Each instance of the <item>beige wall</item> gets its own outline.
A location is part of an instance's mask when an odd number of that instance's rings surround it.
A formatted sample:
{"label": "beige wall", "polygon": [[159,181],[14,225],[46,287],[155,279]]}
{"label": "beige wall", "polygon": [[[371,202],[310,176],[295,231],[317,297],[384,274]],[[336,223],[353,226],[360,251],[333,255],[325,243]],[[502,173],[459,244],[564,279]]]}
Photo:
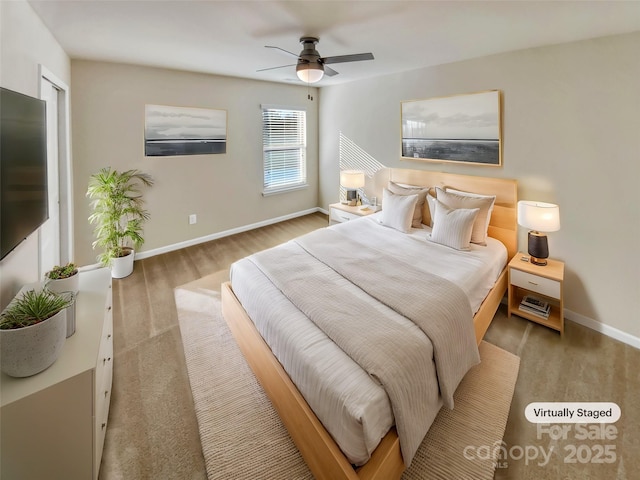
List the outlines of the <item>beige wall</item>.
{"label": "beige wall", "polygon": [[[514,178],[519,180],[519,198],[559,203],[561,216],[561,231],[549,234],[550,256],[566,261],[565,291],[566,307],[575,318],[586,323],[595,320],[633,336],[640,337],[640,257],[636,253],[640,231],[640,203],[637,198],[637,186],[640,179],[640,55],[640,37],[638,33],[516,52],[408,72],[321,89],[320,98],[320,203],[324,207],[338,198],[338,168],[340,132],[380,162],[390,167],[440,170],[458,173]],[[400,101],[480,91],[502,89],[504,108],[504,167],[498,168],[400,161]],[[521,227],[519,244],[526,252],[526,231]]]}
{"label": "beige wall", "polygon": [[[92,229],[86,220],[89,214],[88,200],[84,196],[89,176],[103,167],[110,166],[117,169],[139,169],[152,175],[156,184],[145,192],[146,206],[152,217],[145,227],[145,242],[141,252],[157,249],[317,207],[318,177],[317,101],[308,101],[306,87],[278,84],[233,78],[110,63],[73,60],[72,65],[72,116],[76,226],[75,231],[76,259],[80,264],[95,263],[96,252],[91,249]],[[227,110],[227,154],[165,157],[144,157],[144,114],[145,104],[154,104]],[[264,197],[262,193],[262,133],[261,103],[307,108],[308,129],[308,189]],[[187,219],[190,214],[197,214],[198,223],[190,226]]]}
{"label": "beige wall", "polygon": [[[10,2],[0,1],[0,86],[31,96],[39,98],[39,65],[42,65],[64,82],[68,84],[70,80],[70,60],[63,50],[27,2],[20,0]],[[39,276],[39,258],[38,231],[29,237],[0,263],[0,308],[5,306],[24,284],[37,281]]]}

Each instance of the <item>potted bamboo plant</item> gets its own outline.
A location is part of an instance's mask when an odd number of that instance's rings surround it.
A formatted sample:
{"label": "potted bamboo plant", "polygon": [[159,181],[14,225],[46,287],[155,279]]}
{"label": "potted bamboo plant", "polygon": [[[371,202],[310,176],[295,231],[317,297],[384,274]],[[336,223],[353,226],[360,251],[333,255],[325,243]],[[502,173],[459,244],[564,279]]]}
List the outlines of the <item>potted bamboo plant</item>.
{"label": "potted bamboo plant", "polygon": [[111,266],[113,278],[124,278],[133,272],[134,248],[138,248],[144,243],[143,232],[143,223],[149,219],[149,214],[143,207],[141,187],[154,185],[150,175],[136,170],[129,170],[122,172],[106,167],[90,177],[87,195],[91,200],[91,205],[93,212],[89,217],[89,222],[96,225],[94,232],[96,239],[93,243],[93,248],[99,247],[104,249],[98,257],[99,262],[104,266]]}
{"label": "potted bamboo plant", "polygon": [[53,267],[51,271],[45,273],[45,286],[50,290],[57,293],[70,292],[77,294],[79,287],[79,278],[78,269],[74,263],[69,262],[67,264],[59,266],[57,265]]}
{"label": "potted bamboo plant", "polygon": [[72,305],[73,300],[71,295],[62,295],[43,288],[41,289],[23,289],[11,302],[0,315],[0,362],[2,371],[11,376],[18,377],[30,376],[44,370],[53,364],[60,354],[67,335],[67,324],[66,309]]}

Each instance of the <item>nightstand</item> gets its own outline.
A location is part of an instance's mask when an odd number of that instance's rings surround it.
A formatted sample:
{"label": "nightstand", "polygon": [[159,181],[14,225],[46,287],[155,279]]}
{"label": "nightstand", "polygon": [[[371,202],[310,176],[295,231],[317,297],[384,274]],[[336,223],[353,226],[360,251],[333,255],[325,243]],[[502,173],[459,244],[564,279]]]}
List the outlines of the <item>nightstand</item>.
{"label": "nightstand", "polygon": [[[514,314],[556,330],[563,336],[564,332],[563,296],[564,262],[548,259],[547,266],[540,266],[530,263],[528,254],[520,252],[509,262],[508,317]],[[525,295],[531,295],[550,304],[551,308],[548,318],[521,310],[520,303]],[[526,257],[526,261],[521,259]]]}
{"label": "nightstand", "polygon": [[329,206],[329,224],[331,225],[344,222],[372,214],[380,210],[380,206],[375,207],[371,206],[365,208],[364,210],[362,206],[350,206],[339,203],[334,203]]}

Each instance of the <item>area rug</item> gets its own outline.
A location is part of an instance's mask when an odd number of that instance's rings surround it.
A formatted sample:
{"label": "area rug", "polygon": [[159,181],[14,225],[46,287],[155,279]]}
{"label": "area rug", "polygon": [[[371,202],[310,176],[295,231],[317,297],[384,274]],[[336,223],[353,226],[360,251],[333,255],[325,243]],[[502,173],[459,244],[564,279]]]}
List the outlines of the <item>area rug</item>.
{"label": "area rug", "polygon": [[[220,284],[228,278],[225,270],[176,288],[174,292],[189,377],[208,476],[209,480],[306,479],[313,478],[266,395],[245,361],[221,314],[220,303]],[[519,368],[519,357],[483,341],[480,346],[482,362],[467,374],[456,391],[454,411],[442,408],[420,447],[410,467],[403,475],[404,480],[440,479],[473,480],[492,479],[509,412]]]}

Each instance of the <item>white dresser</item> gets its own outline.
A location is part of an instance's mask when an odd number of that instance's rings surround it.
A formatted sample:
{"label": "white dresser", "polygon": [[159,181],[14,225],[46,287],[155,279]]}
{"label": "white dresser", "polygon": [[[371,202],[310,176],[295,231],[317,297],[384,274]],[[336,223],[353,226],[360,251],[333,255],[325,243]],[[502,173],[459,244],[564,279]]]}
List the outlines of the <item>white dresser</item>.
{"label": "white dresser", "polygon": [[45,479],[86,480],[98,477],[106,429],[110,401],[113,367],[113,334],[111,273],[107,268],[80,272],[80,289],[76,302],[76,332],[66,340],[61,355],[52,366],[40,373],[28,378],[13,378],[2,373],[0,388],[1,409],[0,414],[0,450],[1,454],[0,475],[1,479]]}

